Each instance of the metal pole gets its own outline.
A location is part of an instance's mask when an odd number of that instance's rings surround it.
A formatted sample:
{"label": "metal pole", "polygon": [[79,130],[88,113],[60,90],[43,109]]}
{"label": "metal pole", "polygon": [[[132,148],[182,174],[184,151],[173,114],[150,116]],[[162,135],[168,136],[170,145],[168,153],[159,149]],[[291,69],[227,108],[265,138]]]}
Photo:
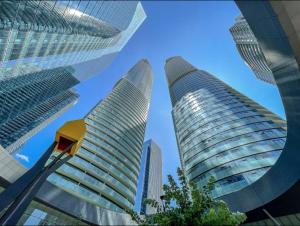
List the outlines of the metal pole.
{"label": "metal pole", "polygon": [[69,151],[72,147],[74,143],[72,143],[51,162],[40,171],[38,173],[32,181],[32,182],[28,184],[24,190],[18,195],[14,201],[6,211],[4,215],[1,217],[0,221],[0,225],[16,225],[26,209],[42,185],[50,174],[62,165],[72,157],[73,156],[68,156],[61,160],[65,153]]}
{"label": "metal pole", "polygon": [[279,222],[265,209],[262,209],[265,214],[270,218],[275,225],[280,226],[281,226]]}
{"label": "metal pole", "polygon": [[22,192],[28,185],[29,184],[33,182],[33,181],[43,168],[47,160],[48,160],[56,145],[55,141],[47,150],[33,167],[13,183],[8,186],[0,195],[0,212],[4,209],[19,196]]}

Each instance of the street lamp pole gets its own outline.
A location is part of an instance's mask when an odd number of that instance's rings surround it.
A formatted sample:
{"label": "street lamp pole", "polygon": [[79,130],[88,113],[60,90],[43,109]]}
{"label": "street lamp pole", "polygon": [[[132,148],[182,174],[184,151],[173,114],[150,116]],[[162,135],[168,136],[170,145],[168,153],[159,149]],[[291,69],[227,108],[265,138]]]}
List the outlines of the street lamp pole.
{"label": "street lamp pole", "polygon": [[[33,167],[8,187],[5,191],[0,194],[0,212],[6,209],[4,214],[0,217],[0,225],[16,225],[18,221],[36,194],[49,175],[75,155],[83,139],[86,130],[84,120],[76,120],[65,123],[56,133],[55,141],[47,150]],[[53,152],[60,152],[49,164],[45,165],[47,161]]]}

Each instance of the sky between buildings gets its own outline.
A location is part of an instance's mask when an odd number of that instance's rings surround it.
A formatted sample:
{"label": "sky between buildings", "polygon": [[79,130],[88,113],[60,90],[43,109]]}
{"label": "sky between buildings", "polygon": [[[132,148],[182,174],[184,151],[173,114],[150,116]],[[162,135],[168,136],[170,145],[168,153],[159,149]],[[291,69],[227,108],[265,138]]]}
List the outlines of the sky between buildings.
{"label": "sky between buildings", "polygon": [[77,86],[76,90],[80,93],[80,98],[77,104],[39,133],[28,142],[18,154],[28,156],[28,161],[24,158],[18,158],[26,167],[31,167],[46,149],[54,140],[55,131],[66,121],[82,118],[88,113],[91,108],[109,93],[116,82],[123,75],[141,58],[147,58],[152,66],[154,75],[153,89],[145,140],[152,138],[161,146],[163,157],[163,178],[166,183],[168,173],[176,176],[176,169],[180,164],[172,120],[170,99],[164,69],[165,60],[171,56],[180,55],[195,66],[213,74],[234,88],[261,104],[280,116],[285,118],[283,107],[276,87],[256,79],[252,71],[245,65],[236,48],[228,28],[233,25],[235,17],[241,13],[233,1],[218,1],[214,2],[208,1],[161,1],[144,1],[143,4],[147,17],[145,21],[111,65],[99,75]]}

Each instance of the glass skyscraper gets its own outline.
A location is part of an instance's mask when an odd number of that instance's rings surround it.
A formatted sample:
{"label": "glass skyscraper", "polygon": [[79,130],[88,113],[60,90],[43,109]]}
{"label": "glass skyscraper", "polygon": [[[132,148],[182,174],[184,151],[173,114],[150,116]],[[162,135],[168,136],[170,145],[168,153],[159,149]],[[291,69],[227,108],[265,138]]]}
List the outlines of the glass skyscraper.
{"label": "glass skyscraper", "polygon": [[77,102],[79,95],[70,90],[67,90],[33,107],[28,111],[24,112],[16,117],[1,124],[0,127],[0,144],[10,153],[17,151],[25,142],[33,136],[39,131],[45,127],[53,120],[58,117],[71,107]]}
{"label": "glass skyscraper", "polygon": [[30,73],[24,76],[16,77],[0,82],[0,145],[4,147],[7,151],[11,153],[15,151],[38,131],[62,113],[68,108],[75,104],[79,96],[69,89],[80,82],[72,75],[72,68],[56,68],[58,69],[45,70],[38,72]]}
{"label": "glass skyscraper", "polygon": [[280,155],[285,143],[286,135],[286,122],[257,103],[238,92],[212,75],[205,71],[199,70],[180,57],[172,57],[167,60],[165,67],[173,109],[172,107],[172,113],[178,146],[181,164],[188,179],[193,181],[199,186],[204,186],[212,175],[217,180],[213,192],[214,197],[219,197],[241,189],[252,183],[265,174],[276,161]]}
{"label": "glass skyscraper", "polygon": [[147,215],[156,213],[156,209],[144,203],[144,199],[153,199],[161,203],[160,197],[162,194],[162,154],[159,146],[151,139],[144,143],[140,171],[138,191],[136,202],[138,202],[137,205],[138,211],[143,215]]}
{"label": "glass skyscraper", "polygon": [[77,154],[48,178],[49,181],[60,188],[77,196],[91,203],[107,209],[123,213],[125,209],[133,207],[136,194],[137,183],[140,167],[141,155],[152,87],[152,70],[147,60],[141,60],[124,76],[117,82],[110,94],[101,101],[86,115],[85,119],[87,130],[83,143]]}
{"label": "glass skyscraper", "polygon": [[236,44],[236,46],[241,56],[244,60],[247,65],[252,69],[258,79],[275,85],[275,81],[271,70],[268,65],[264,55],[258,42],[250,27],[246,21],[243,16],[237,17],[234,25],[230,29],[230,31]]}
{"label": "glass skyscraper", "polygon": [[62,1],[56,0],[54,1],[0,1],[0,8],[0,134],[0,144],[11,153],[15,151],[40,129],[45,126],[59,115],[76,102],[78,95],[71,91],[72,87],[94,75],[98,74],[108,65],[127,42],[144,20],[146,16],[140,2],[136,1]]}
{"label": "glass skyscraper", "polygon": [[[38,71],[77,64],[96,59],[109,62],[115,57],[116,53],[120,51],[144,20],[146,16],[140,2],[136,1],[75,1],[71,0],[63,1],[58,0],[50,1],[0,1],[0,80]],[[100,62],[97,67],[99,72],[103,66]],[[84,74],[84,78],[88,76]]]}

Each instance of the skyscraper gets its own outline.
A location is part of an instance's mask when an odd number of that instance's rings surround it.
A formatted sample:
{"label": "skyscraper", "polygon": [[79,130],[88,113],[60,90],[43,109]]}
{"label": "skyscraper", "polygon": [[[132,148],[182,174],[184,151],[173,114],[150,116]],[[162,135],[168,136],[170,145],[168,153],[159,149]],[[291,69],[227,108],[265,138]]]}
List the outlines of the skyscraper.
{"label": "skyscraper", "polygon": [[247,65],[252,69],[258,79],[273,84],[275,84],[274,78],[271,70],[268,65],[264,55],[258,42],[250,27],[246,21],[243,16],[237,17],[234,25],[230,29],[230,31],[236,44],[236,46],[241,56],[244,60]]}
{"label": "skyscraper", "polygon": [[40,129],[56,117],[66,110],[66,106],[70,107],[78,97],[70,89],[80,82],[85,80],[94,75],[98,74],[108,65],[127,42],[144,20],[146,16],[140,2],[134,1],[129,2],[121,1],[56,1],[0,1],[0,8],[0,109],[0,144],[10,152],[15,151]]}
{"label": "skyscraper", "polygon": [[158,145],[151,139],[144,143],[140,170],[139,183],[139,187],[137,197],[138,206],[140,214],[147,215],[156,213],[156,209],[155,209],[148,205],[144,204],[144,199],[153,199],[160,202],[160,197],[162,194],[162,156],[161,151]]}
{"label": "skyscraper", "polygon": [[152,73],[151,68],[147,60],[141,60],[124,76],[117,82],[110,94],[101,101],[86,115],[85,119],[87,130],[83,143],[77,154],[67,163],[61,167],[47,179],[53,184],[89,202],[104,208],[119,212],[124,212],[124,209],[133,207],[136,193],[136,189],[140,165],[142,148],[150,100],[152,83]]}
{"label": "skyscraper", "polygon": [[58,117],[71,107],[77,102],[79,95],[70,90],[66,91],[61,93],[33,107],[28,111],[24,112],[20,114],[16,117],[1,124],[0,127],[0,142],[3,147],[10,153],[17,151],[25,142],[33,136],[40,130],[47,126],[51,121]]}
{"label": "skyscraper", "polygon": [[[26,1],[1,1],[0,8],[0,80],[33,72],[60,67],[72,65],[77,65],[91,60],[98,59],[99,63],[94,65],[98,72],[111,61],[127,42],[146,17],[140,2],[136,1],[97,1],[93,0],[83,1],[75,1],[71,0],[63,1],[58,0],[50,1]],[[90,76],[86,73],[83,78]],[[105,62],[104,66],[101,62]]]}
{"label": "skyscraper", "polygon": [[254,182],[268,171],[278,158],[285,143],[286,134],[285,121],[280,118],[257,103],[243,95],[205,71],[199,70],[180,57],[172,57],[167,60],[165,67],[173,109],[172,107],[172,113],[181,162],[183,168],[188,179],[193,181],[200,187],[206,184],[210,177],[214,176],[216,180],[215,187],[212,194],[217,198],[241,189]]}
{"label": "skyscraper", "polygon": [[67,109],[76,103],[79,96],[69,89],[80,82],[72,75],[72,68],[56,68],[58,69],[45,70],[38,72],[30,73],[24,76],[16,77],[4,81],[0,81],[0,106],[0,143],[7,151],[11,153],[15,151],[39,130],[47,125],[47,124],[60,115]]}

